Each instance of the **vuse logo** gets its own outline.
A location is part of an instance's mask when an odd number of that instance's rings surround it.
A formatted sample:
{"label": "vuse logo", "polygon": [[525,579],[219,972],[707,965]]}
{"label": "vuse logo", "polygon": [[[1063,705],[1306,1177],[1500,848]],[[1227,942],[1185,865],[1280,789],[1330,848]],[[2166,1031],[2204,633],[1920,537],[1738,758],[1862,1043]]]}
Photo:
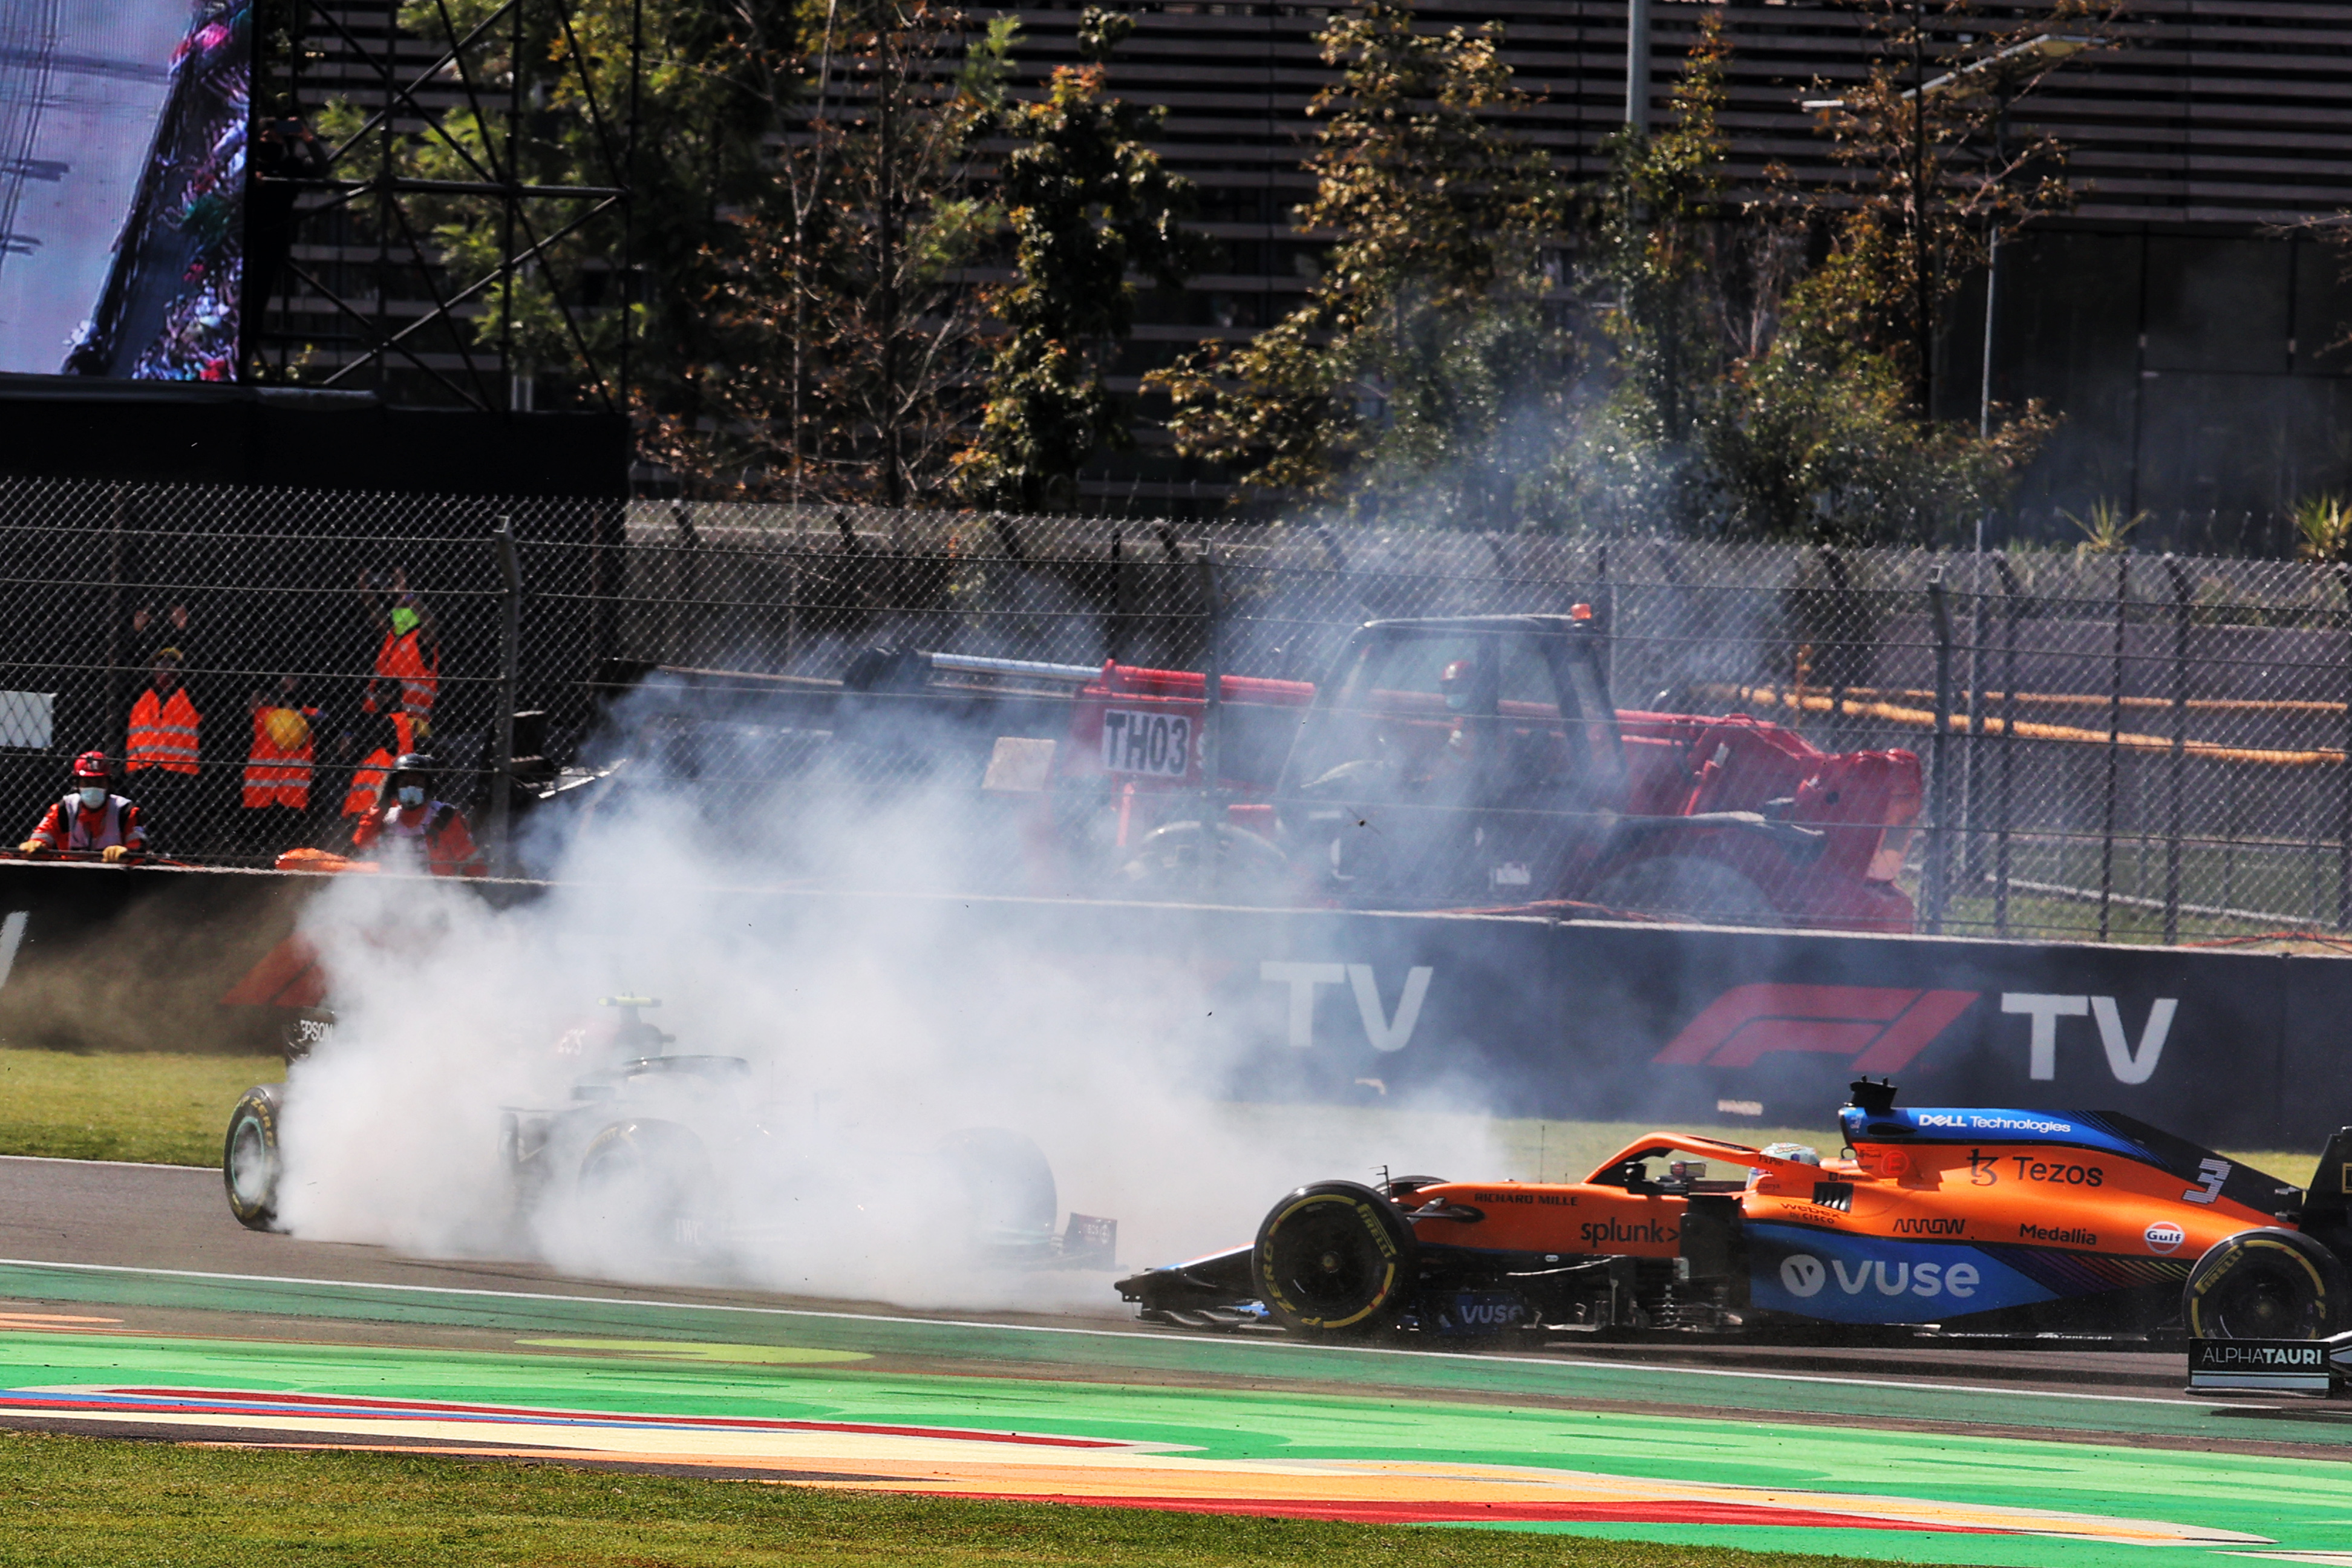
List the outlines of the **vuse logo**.
{"label": "vuse logo", "polygon": [[1946,1294],[1960,1300],[1973,1297],[1982,1279],[1978,1267],[1970,1262],[1911,1261],[1898,1258],[1862,1259],[1852,1264],[1833,1257],[1827,1265],[1812,1255],[1798,1253],[1782,1259],[1780,1270],[1781,1285],[1793,1296],[1806,1300],[1822,1293],[1832,1278],[1844,1296],[1856,1297],[1870,1291],[1887,1298],[1907,1294],[1927,1299]]}

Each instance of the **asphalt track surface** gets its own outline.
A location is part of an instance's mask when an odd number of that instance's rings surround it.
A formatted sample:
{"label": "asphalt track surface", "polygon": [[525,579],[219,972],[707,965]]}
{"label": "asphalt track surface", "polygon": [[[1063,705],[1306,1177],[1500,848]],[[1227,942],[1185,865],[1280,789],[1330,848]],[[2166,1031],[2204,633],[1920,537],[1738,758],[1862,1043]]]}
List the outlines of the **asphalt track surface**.
{"label": "asphalt track surface", "polygon": [[1132,1323],[1105,1288],[1101,1316],[935,1313],[720,1290],[582,1281],[513,1261],[406,1259],[378,1249],[245,1233],[227,1217],[213,1172],[0,1158],[0,1424],[87,1433],[257,1444],[416,1449],[875,1489],[1478,1526],[1832,1552],[1907,1562],[2027,1565],[2278,1561],[2352,1565],[2352,1401],[2189,1397],[2177,1354],[1905,1346],[1855,1349],[1586,1344],[1483,1352],[1303,1345],[1271,1337],[1195,1335]]}

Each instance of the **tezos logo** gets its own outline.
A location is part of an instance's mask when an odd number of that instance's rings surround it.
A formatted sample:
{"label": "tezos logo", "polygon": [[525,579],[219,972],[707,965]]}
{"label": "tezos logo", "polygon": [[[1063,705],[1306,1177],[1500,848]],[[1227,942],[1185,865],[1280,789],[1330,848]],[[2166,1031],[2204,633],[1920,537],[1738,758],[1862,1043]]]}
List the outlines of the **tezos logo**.
{"label": "tezos logo", "polygon": [[1806,1254],[1796,1254],[1784,1258],[1780,1266],[1780,1279],[1784,1287],[1791,1295],[1801,1298],[1810,1298],[1821,1292],[1826,1279],[1826,1271],[1820,1259]]}
{"label": "tezos logo", "polygon": [[2145,1242],[2151,1251],[2160,1254],[2169,1254],[2178,1249],[2185,1241],[2185,1233],[2180,1226],[2170,1222],[2158,1221],[2148,1225],[2144,1233]]}

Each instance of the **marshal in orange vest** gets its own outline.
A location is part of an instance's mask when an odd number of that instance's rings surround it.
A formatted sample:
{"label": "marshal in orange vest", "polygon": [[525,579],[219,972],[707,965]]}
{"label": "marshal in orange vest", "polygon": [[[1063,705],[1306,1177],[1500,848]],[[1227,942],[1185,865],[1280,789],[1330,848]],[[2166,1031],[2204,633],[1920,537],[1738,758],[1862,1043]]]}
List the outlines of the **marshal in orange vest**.
{"label": "marshal in orange vest", "polygon": [[274,705],[255,709],[253,738],[244,774],[242,805],[248,809],[263,809],[274,805],[299,811],[307,809],[315,748],[310,724],[318,710]]}
{"label": "marshal in orange vest", "polygon": [[198,773],[200,717],[184,686],[175,688],[168,700],[160,699],[152,688],[142,692],[131,710],[124,771],[133,773],[152,767],[190,775]]}

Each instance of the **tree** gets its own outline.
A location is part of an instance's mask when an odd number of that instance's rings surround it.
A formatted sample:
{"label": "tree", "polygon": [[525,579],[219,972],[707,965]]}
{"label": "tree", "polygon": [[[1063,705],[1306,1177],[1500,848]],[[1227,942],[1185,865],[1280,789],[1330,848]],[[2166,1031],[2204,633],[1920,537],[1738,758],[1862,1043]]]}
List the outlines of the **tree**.
{"label": "tree", "polygon": [[1990,245],[2035,216],[2071,210],[2064,144],[2044,133],[2012,136],[2009,112],[2082,44],[2099,40],[2117,6],[2091,0],[2063,0],[2007,25],[1985,22],[1972,0],[1848,0],[1864,12],[1876,46],[1866,79],[1818,110],[1836,158],[1854,177],[1824,189],[1783,192],[1781,198],[1827,237],[1828,250],[1812,288],[1817,309],[1862,333],[1864,345],[1893,359],[1906,378],[1919,418],[1933,417],[1934,347],[1942,310],[1970,272],[1984,266]]}
{"label": "tree", "polygon": [[732,470],[737,490],[803,499],[862,499],[898,507],[937,493],[971,410],[964,392],[976,373],[984,312],[964,276],[999,220],[999,208],[981,194],[978,142],[1002,106],[1002,84],[1018,27],[1003,17],[974,35],[962,13],[922,0],[834,0],[810,18],[781,78],[795,89],[780,105],[782,133],[771,184],[706,251],[703,302],[728,350],[702,376],[705,414],[691,430],[674,418],[666,428],[672,460],[713,484]]}
{"label": "tree", "polygon": [[[1704,24],[1675,91],[1672,120],[1654,139],[1618,138],[1610,184],[1595,196],[1586,285],[1611,350],[1608,395],[1592,407],[1573,457],[1592,510],[1617,521],[1748,537],[1926,542],[1979,513],[2003,493],[2055,423],[2032,405],[1979,433],[1968,424],[1932,421],[1917,400],[1915,271],[1901,185],[1916,173],[1908,165],[1885,175],[1889,189],[1795,191],[1781,175],[1771,189],[1743,203],[1728,193],[1727,145],[1717,128],[1727,47],[1712,19]],[[2001,189],[2030,164],[2009,160],[1935,208],[1930,262],[1959,273],[1965,236],[2053,195]],[[1884,62],[1856,114],[1888,125]],[[1957,170],[1964,154],[1947,144],[1936,167]],[[1973,125],[1969,115],[1938,110],[1945,124]],[[1809,268],[1806,253],[1819,243],[1826,258]],[[1858,142],[1841,155],[1861,162]]]}
{"label": "tree", "polygon": [[1178,451],[1227,465],[1246,489],[1329,499],[1412,498],[1433,521],[1488,521],[1517,511],[1518,475],[1537,469],[1512,437],[1559,424],[1570,344],[1543,310],[1545,245],[1557,237],[1562,204],[1546,156],[1500,123],[1529,100],[1513,86],[1493,27],[1422,34],[1407,4],[1373,0],[1335,16],[1318,36],[1323,59],[1341,75],[1317,96],[1310,111],[1323,121],[1307,169],[1317,177],[1317,197],[1296,214],[1298,228],[1338,237],[1304,305],[1239,349],[1211,345],[1146,379],[1169,392]]}
{"label": "tree", "polygon": [[1071,504],[1078,468],[1097,447],[1129,445],[1126,409],[1103,381],[1104,361],[1133,328],[1135,272],[1171,289],[1209,259],[1205,241],[1177,224],[1190,206],[1192,183],[1170,173],[1147,144],[1164,121],[1164,109],[1140,109],[1103,94],[1107,59],[1135,26],[1131,16],[1090,7],[1083,13],[1077,37],[1086,66],[1055,68],[1043,102],[1007,106],[995,125],[1013,144],[1003,162],[998,192],[1013,240],[1014,281],[985,291],[983,300],[1007,331],[988,364],[985,408],[975,437],[955,458],[954,489],[964,498],[1035,511]]}

